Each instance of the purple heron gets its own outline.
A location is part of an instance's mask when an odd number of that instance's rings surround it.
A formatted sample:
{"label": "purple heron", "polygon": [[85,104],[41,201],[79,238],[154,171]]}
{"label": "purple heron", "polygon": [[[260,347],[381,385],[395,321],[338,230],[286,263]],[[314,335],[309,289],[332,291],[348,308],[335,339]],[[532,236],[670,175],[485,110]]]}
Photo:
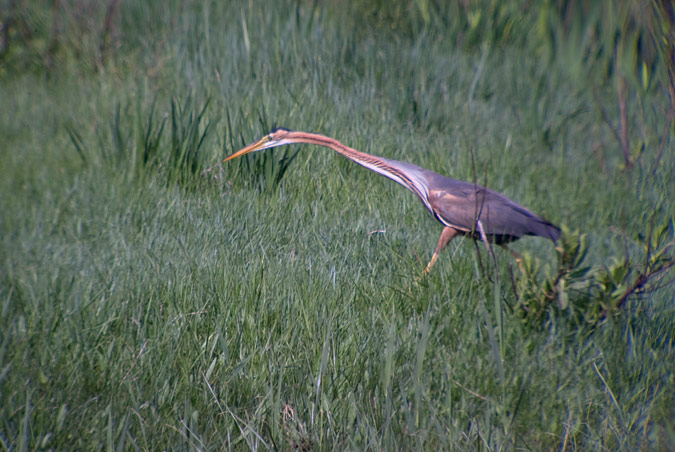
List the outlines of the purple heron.
{"label": "purple heron", "polygon": [[392,160],[372,155],[355,150],[334,139],[319,134],[276,128],[259,140],[225,158],[224,162],[249,153],[283,145],[298,143],[312,144],[329,148],[357,164],[397,182],[413,192],[421,201],[427,209],[444,227],[432,257],[423,273],[427,274],[438,258],[439,254],[452,239],[459,235],[469,236],[483,241],[490,251],[488,243],[492,242],[504,247],[520,261],[519,255],[504,245],[527,235],[544,237],[556,242],[562,233],[559,228],[503,195],[476,184],[449,178],[410,163]]}

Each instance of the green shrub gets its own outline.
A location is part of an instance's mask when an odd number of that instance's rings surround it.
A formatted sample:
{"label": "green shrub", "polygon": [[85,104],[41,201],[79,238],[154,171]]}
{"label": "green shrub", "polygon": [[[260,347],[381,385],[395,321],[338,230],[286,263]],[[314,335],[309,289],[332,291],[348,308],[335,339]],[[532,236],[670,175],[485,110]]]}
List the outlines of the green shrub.
{"label": "green shrub", "polygon": [[531,326],[540,327],[553,317],[562,317],[576,326],[595,326],[608,317],[622,315],[622,309],[629,298],[648,294],[668,283],[668,270],[675,265],[675,237],[672,218],[671,221],[650,232],[648,236],[639,236],[634,240],[642,252],[636,258],[634,253],[611,259],[608,265],[586,265],[585,260],[588,248],[587,236],[563,228],[563,234],[556,248],[557,266],[552,275],[541,276],[541,265],[527,254],[522,261],[522,275],[519,282],[517,307],[525,322]]}

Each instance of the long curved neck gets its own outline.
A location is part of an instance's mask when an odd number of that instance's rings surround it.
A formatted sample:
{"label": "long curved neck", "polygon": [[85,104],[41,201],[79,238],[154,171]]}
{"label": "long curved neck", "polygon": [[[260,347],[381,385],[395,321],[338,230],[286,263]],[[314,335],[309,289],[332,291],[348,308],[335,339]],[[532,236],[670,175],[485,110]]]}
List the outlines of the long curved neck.
{"label": "long curved neck", "polygon": [[346,158],[372,171],[388,178],[402,185],[417,195],[425,205],[429,211],[434,213],[428,201],[428,191],[425,185],[420,181],[409,176],[404,169],[398,167],[394,165],[402,166],[402,162],[393,161],[358,151],[345,145],[337,140],[320,134],[297,131],[292,131],[287,134],[285,139],[297,143],[304,143],[327,147],[340,154]]}
{"label": "long curved neck", "polygon": [[297,131],[291,131],[286,135],[285,139],[297,143],[302,143],[313,144],[329,148],[349,159],[370,169],[369,165],[386,165],[385,161],[382,158],[358,151],[345,145],[337,140],[320,134]]}

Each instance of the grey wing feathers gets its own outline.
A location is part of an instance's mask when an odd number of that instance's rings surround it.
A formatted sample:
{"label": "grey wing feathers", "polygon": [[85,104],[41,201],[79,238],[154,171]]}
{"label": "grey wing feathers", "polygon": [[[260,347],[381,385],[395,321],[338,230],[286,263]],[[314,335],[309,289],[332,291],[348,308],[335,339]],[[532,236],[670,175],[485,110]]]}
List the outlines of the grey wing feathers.
{"label": "grey wing feathers", "polygon": [[468,233],[474,233],[478,230],[477,223],[479,220],[487,235],[493,236],[497,243],[506,242],[519,238],[525,235],[533,235],[547,238],[555,242],[560,237],[560,229],[518,204],[501,194],[471,183],[452,179],[428,171],[427,180],[433,178],[432,185],[435,189],[429,191],[429,200],[434,209],[436,215],[442,223]]}

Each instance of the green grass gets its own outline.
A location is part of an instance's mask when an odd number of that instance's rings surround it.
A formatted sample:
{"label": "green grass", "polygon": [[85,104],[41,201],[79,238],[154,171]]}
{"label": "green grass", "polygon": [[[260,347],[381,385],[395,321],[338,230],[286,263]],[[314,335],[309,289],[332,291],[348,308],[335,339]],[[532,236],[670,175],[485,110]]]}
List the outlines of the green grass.
{"label": "green grass", "polygon": [[[663,132],[667,100],[656,87],[629,103],[632,142],[646,144],[640,164],[630,173],[622,169],[621,149],[600,116],[589,81],[570,73],[564,61],[545,65],[527,48],[462,49],[436,32],[396,38],[396,31],[354,29],[359,22],[330,9],[243,2],[229,6],[191,1],[169,12],[145,2],[124,2],[119,52],[98,72],[66,50],[53,71],[15,69],[10,54],[0,79],[0,428],[0,444],[10,450],[271,450],[592,450],[668,450],[675,447],[675,292],[671,286],[629,301],[622,314],[593,328],[576,327],[555,314],[542,329],[530,329],[508,308],[516,303],[508,276],[519,271],[507,254],[497,251],[497,267],[482,273],[474,245],[466,239],[452,242],[426,280],[416,280],[432,252],[441,229],[410,192],[326,150],[303,145],[278,184],[271,182],[285,149],[219,167],[218,160],[276,126],[326,133],[361,151],[408,161],[460,179],[477,179],[557,223],[589,233],[589,264],[601,265],[636,250],[632,240],[651,220],[664,224],[675,213],[672,127],[660,166],[650,172]],[[513,247],[553,266],[552,244],[528,237]],[[615,94],[610,85],[597,89],[605,107],[614,112]],[[150,128],[159,137],[156,147],[145,135]],[[190,166],[176,163],[188,154]]]}

